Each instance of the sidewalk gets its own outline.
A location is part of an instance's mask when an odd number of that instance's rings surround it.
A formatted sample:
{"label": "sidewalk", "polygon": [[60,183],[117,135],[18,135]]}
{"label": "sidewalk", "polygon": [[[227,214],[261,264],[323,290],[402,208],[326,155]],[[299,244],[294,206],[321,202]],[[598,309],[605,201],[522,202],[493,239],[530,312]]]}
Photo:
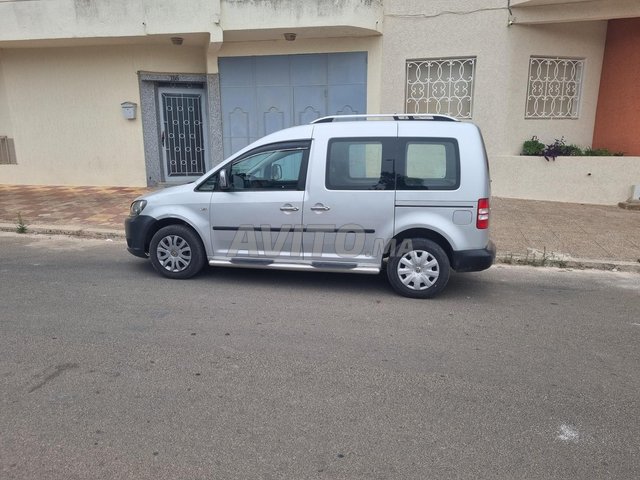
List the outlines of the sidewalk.
{"label": "sidewalk", "polygon": [[[626,210],[617,207],[510,199],[493,197],[492,202],[491,225],[493,238],[498,248],[498,260],[505,263],[519,263],[626,270],[640,272],[640,211]],[[128,214],[129,205],[134,198],[151,190],[144,188],[118,187],[80,187],[0,185],[0,230],[15,231],[19,213],[31,233],[57,233],[115,238],[124,238],[123,220]]]}

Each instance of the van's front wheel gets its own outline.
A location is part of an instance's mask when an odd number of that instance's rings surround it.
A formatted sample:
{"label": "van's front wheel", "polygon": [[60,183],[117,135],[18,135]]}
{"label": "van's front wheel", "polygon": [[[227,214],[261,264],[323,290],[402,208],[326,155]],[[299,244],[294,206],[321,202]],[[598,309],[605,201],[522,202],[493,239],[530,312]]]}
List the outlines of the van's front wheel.
{"label": "van's front wheel", "polygon": [[194,231],[184,225],[169,225],[158,230],[150,242],[149,253],[151,262],[156,271],[169,278],[176,279],[187,279],[197,274],[204,267],[205,253],[199,237]]}
{"label": "van's front wheel", "polygon": [[396,292],[406,297],[415,298],[430,298],[441,292],[448,282],[450,271],[449,259],[443,249],[436,243],[430,240],[417,238],[405,240],[392,252],[386,269],[389,282]]}

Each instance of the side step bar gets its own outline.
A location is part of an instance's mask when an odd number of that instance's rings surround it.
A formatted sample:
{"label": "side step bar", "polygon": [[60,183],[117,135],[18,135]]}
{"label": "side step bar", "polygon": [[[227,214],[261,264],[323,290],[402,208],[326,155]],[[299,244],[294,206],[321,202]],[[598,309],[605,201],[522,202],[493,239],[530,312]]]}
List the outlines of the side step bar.
{"label": "side step bar", "polygon": [[368,274],[377,274],[381,271],[379,267],[359,267],[354,263],[326,262],[314,262],[310,264],[277,262],[269,259],[259,259],[236,257],[226,260],[208,260],[209,266],[222,267],[268,269],[296,271],[313,271],[353,273]]}

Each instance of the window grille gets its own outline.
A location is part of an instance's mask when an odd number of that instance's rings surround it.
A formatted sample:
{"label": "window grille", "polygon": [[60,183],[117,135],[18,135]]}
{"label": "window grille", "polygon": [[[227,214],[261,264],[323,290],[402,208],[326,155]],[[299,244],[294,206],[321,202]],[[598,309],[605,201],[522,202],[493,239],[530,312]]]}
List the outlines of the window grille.
{"label": "window grille", "polygon": [[542,118],[562,118],[573,119],[578,118],[580,99],[584,68],[584,59],[548,57],[530,57],[528,84],[525,118],[529,119]]}
{"label": "window grille", "polygon": [[0,136],[0,164],[17,164],[16,159],[15,152],[14,143],[13,139],[6,136]]}
{"label": "window grille", "polygon": [[470,119],[472,115],[473,84],[476,60],[475,56],[466,58],[450,58],[409,60],[406,64],[407,85],[406,92],[406,113],[444,114],[463,119]]}

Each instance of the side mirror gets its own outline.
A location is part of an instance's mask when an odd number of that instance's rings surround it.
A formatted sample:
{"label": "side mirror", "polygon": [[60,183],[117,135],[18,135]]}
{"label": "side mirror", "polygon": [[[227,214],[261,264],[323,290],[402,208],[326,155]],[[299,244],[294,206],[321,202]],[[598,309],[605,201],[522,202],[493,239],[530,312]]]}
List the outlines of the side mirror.
{"label": "side mirror", "polygon": [[219,186],[221,190],[229,190],[230,188],[227,175],[227,170],[223,168],[219,172]]}

